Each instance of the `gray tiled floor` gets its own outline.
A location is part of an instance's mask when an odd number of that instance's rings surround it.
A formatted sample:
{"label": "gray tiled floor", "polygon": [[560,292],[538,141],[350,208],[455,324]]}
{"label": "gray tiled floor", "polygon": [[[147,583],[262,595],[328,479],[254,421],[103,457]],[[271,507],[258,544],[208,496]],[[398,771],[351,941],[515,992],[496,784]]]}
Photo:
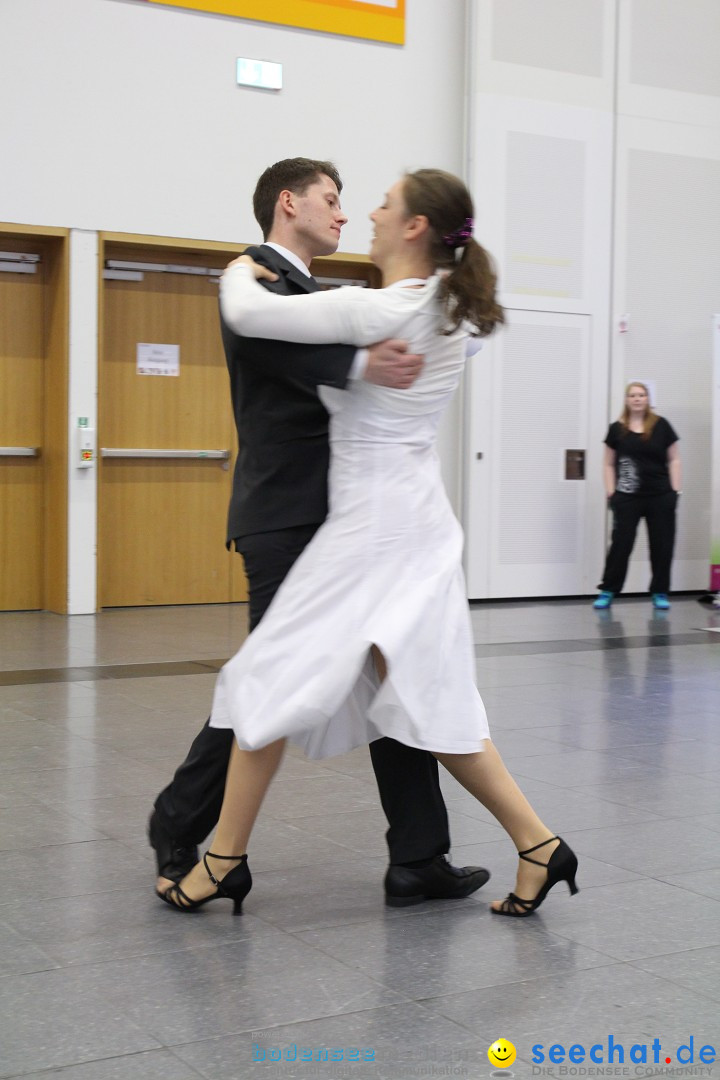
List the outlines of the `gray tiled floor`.
{"label": "gray tiled floor", "polygon": [[[250,852],[255,884],[239,920],[221,903],[190,919],[169,912],[152,894],[153,863],[144,834],[149,807],[206,715],[218,662],[232,652],[247,631],[244,606],[110,611],[95,617],[0,614],[0,1077],[61,1077],[67,1080],[242,1080],[246,1077],[382,1078],[493,1075],[486,1048],[500,1036],[516,1043],[515,1077],[533,1076],[533,1045],[650,1042],[657,1036],[669,1055],[688,1040],[720,1047],[720,665],[720,615],[682,597],[667,616],[653,616],[646,600],[626,599],[601,616],[581,601],[476,605],[472,611],[478,674],[495,741],[540,814],[572,844],[580,859],[578,898],[556,889],[538,916],[522,922],[493,918],[486,903],[512,886],[515,853],[496,822],[451,780],[444,780],[457,861],[490,866],[494,882],[469,900],[390,910],[383,906],[384,826],[366,750],[321,763],[290,754],[264,808]],[[373,1062],[275,1061],[270,1051],[295,1047],[374,1050]]]}

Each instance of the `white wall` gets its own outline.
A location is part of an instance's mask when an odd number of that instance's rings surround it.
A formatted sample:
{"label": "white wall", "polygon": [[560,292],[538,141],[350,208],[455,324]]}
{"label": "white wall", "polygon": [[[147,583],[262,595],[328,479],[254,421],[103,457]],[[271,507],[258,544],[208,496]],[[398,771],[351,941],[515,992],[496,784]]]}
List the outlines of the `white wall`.
{"label": "white wall", "polygon": [[[601,448],[608,421],[619,415],[625,382],[642,377],[658,386],[657,408],[677,428],[685,470],[672,581],[676,589],[704,589],[708,582],[711,443],[711,315],[720,308],[720,75],[715,46],[720,37],[720,4],[715,0],[473,0],[472,113],[469,168],[483,235],[500,263],[501,296],[509,309],[586,315],[591,321],[589,396],[576,405],[587,411],[585,505],[573,530],[585,565],[565,575],[565,593],[591,591],[601,574],[608,523],[601,479]],[[510,384],[506,410],[488,411],[490,367],[505,368],[494,341],[471,377],[465,464],[466,556],[472,596],[542,595],[562,592],[552,559],[567,537],[560,510],[569,493],[559,491],[553,504],[535,484],[544,517],[530,505],[521,485],[528,479],[509,452],[503,465],[500,436],[514,429],[538,464],[556,431],[569,397],[538,334],[532,338],[534,375],[545,362],[545,384],[556,396],[543,444],[530,437],[538,395],[520,412],[517,392]],[[625,591],[645,591],[650,575],[643,529],[631,565]],[[522,523],[523,554],[514,559],[500,549],[504,535],[519,532]]]}
{"label": "white wall", "polygon": [[[270,161],[297,154],[334,158],[346,179],[343,251],[363,252],[370,236],[367,214],[388,184],[404,169],[429,164],[472,175],[481,234],[498,257],[508,284],[506,211],[512,191],[522,207],[535,206],[530,223],[512,213],[513,236],[539,219],[531,169],[516,169],[519,188],[504,169],[506,133],[519,132],[559,143],[584,115],[589,161],[603,160],[585,172],[602,193],[586,188],[583,295],[573,306],[550,295],[504,295],[507,304],[543,312],[580,312],[592,318],[593,407],[588,447],[590,524],[585,534],[587,581],[596,580],[601,567],[603,510],[597,462],[605,422],[617,413],[623,382],[640,372],[662,386],[662,411],[678,424],[687,465],[675,586],[703,588],[709,481],[709,314],[720,309],[717,271],[720,246],[720,78],[713,48],[720,31],[720,5],[709,0],[409,0],[406,45],[400,47],[151,5],[133,0],[0,0],[0,218],[12,222],[70,227],[91,242],[96,229],[244,242],[258,238],[249,203],[256,177]],[[286,88],[279,94],[236,87],[233,67],[239,54],[282,62]],[[462,412],[459,402],[441,432],[441,453],[451,494],[457,494]],[[633,561],[630,588],[643,588],[647,572],[642,546]],[[71,384],[88,363],[87,352],[71,343]],[[474,137],[465,145],[465,105],[472,99]],[[618,336],[618,318],[631,315],[630,333]],[[466,11],[475,16],[470,33],[466,29]]]}
{"label": "white wall", "polygon": [[[0,219],[15,222],[208,239],[250,241],[259,237],[249,204],[255,181],[266,165],[283,157],[299,155],[335,159],[347,184],[344,203],[351,219],[344,232],[342,251],[366,252],[369,237],[368,214],[390,182],[405,168],[428,165],[463,171],[465,0],[412,0],[407,9],[405,47],[390,45],[121,0],[0,0],[0,159],[3,163]],[[235,59],[240,55],[282,62],[285,88],[278,93],[235,86]]]}
{"label": "white wall", "polygon": [[[299,155],[335,160],[344,179],[343,205],[350,219],[344,230],[340,251],[364,253],[371,235],[368,214],[403,170],[432,165],[462,174],[464,161],[465,41],[466,0],[411,0],[406,14],[406,43],[402,47],[121,0],[0,0],[0,219],[13,223],[67,227],[84,240],[71,246],[71,282],[78,284],[72,299],[70,439],[81,413],[96,427],[95,384],[88,384],[88,341],[95,323],[95,296],[85,257],[99,230],[238,242],[259,240],[250,200],[258,175],[274,160]],[[71,461],[69,519],[70,611],[77,614],[95,609],[95,472],[78,474]],[[234,83],[237,56],[274,60],[283,64],[284,88],[278,93],[241,88]],[[455,412],[441,431],[440,451],[450,495],[457,494],[460,446]]]}
{"label": "white wall", "polygon": [[[483,237],[498,263],[500,293],[509,321],[470,370],[465,451],[464,523],[466,530],[466,568],[470,597],[574,595],[592,590],[603,559],[605,506],[601,483],[602,439],[606,430],[611,276],[616,0],[474,0],[471,34],[474,53],[470,140],[470,175]],[[585,480],[565,480],[565,451],[585,450]]]}
{"label": "white wall", "polygon": [[[720,39],[720,5],[714,0],[634,0],[619,7],[618,41],[616,180],[611,415],[618,414],[626,381],[645,377],[655,385],[657,410],[668,418],[679,433],[684,475],[672,584],[677,589],[705,589],[709,582],[712,433],[712,315],[720,309],[720,66],[717,62],[717,43]],[[643,536],[632,559],[626,590],[645,590],[650,575],[647,545]],[[618,333],[619,320],[627,318],[627,333]]]}

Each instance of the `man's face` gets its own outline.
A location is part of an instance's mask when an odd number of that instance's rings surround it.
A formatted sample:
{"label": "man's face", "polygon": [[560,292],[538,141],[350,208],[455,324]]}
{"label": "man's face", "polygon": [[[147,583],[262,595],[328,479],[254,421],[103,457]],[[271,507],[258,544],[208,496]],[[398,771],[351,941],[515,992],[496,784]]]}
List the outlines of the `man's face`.
{"label": "man's face", "polygon": [[349,220],[341,210],[339,194],[335,184],[327,175],[321,175],[318,180],[309,186],[303,194],[293,194],[295,214],[293,227],[298,240],[311,257],[333,254],[338,248],[342,226]]}

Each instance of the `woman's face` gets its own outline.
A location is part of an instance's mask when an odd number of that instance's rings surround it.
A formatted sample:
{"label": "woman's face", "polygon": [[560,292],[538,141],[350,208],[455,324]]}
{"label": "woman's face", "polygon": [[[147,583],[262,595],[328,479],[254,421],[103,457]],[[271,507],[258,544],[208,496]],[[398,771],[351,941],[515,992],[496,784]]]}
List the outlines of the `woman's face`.
{"label": "woman's face", "polygon": [[374,225],[374,230],[370,247],[370,258],[380,267],[388,256],[402,250],[404,233],[408,218],[408,214],[403,197],[403,180],[398,180],[388,191],[381,205],[369,215]]}
{"label": "woman's face", "polygon": [[636,414],[644,415],[648,408],[649,404],[648,392],[643,387],[636,385],[631,385],[626,396],[626,405],[631,413]]}

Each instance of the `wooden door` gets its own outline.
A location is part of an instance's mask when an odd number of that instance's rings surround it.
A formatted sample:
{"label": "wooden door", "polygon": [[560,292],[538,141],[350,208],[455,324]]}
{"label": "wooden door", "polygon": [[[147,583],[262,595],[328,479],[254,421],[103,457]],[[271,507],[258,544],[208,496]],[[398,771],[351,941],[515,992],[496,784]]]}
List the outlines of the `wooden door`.
{"label": "wooden door", "polygon": [[[44,607],[44,545],[43,541],[44,465],[43,459],[45,338],[44,327],[44,265],[39,262],[34,273],[0,272],[0,610],[37,609]],[[39,254],[33,245],[0,235],[0,249]]]}
{"label": "wooden door", "polygon": [[[101,458],[99,504],[99,601],[102,606],[124,606],[226,602],[248,598],[241,559],[225,549],[226,518],[231,489],[235,439],[226,368],[219,329],[216,280],[193,274],[145,272],[141,281],[104,280],[103,289],[99,418],[98,431]],[[179,345],[179,375],[138,374],[137,351],[138,343]],[[104,255],[154,262],[223,266],[228,256],[122,250],[119,254],[107,246]],[[127,451],[227,452],[227,459],[208,457],[142,457],[129,455]]]}

